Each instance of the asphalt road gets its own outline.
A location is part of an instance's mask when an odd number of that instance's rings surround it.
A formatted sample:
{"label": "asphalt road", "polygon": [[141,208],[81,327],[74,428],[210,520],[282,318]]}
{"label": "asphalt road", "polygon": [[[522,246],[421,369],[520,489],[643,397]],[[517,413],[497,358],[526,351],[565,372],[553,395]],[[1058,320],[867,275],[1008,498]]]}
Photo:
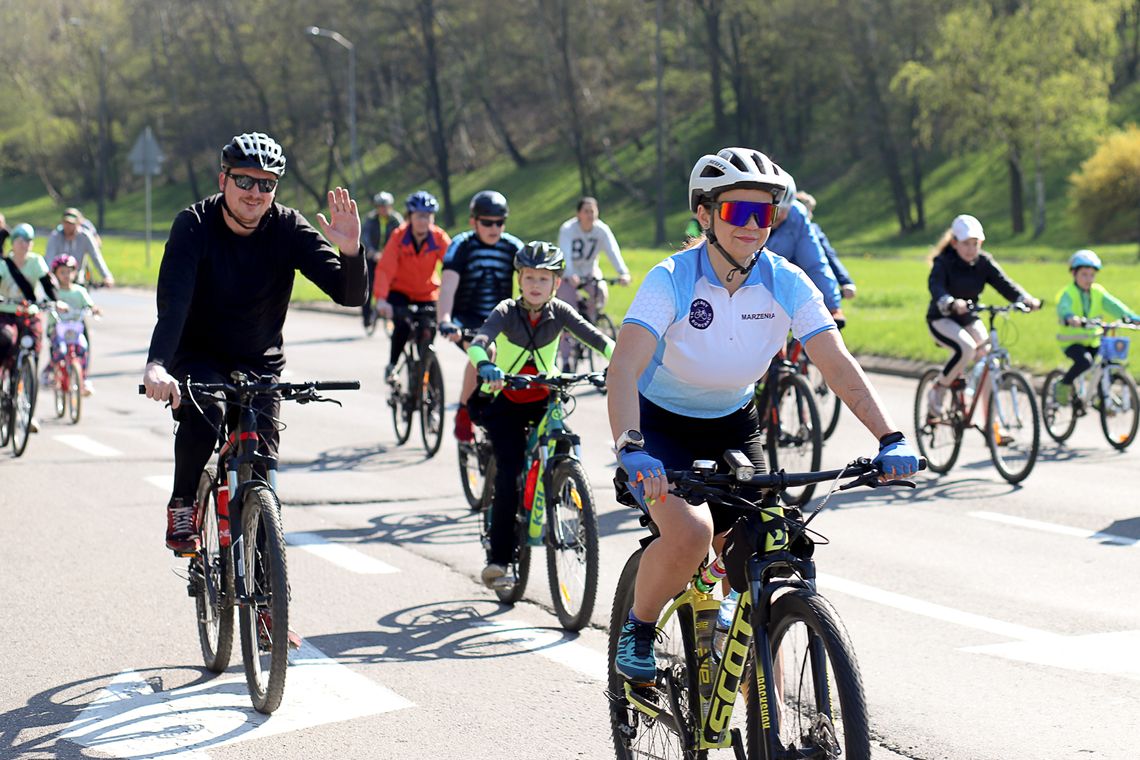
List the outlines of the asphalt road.
{"label": "asphalt road", "polygon": [[[238,646],[230,672],[217,678],[202,668],[183,564],[163,548],[164,512],[172,469],[172,424],[168,411],[136,394],[153,320],[153,295],[116,289],[97,294],[108,316],[95,327],[93,377],[97,387],[76,427],[53,419],[41,402],[42,429],[19,460],[0,452],[0,654],[0,758],[152,757],[233,758],[599,758],[612,756],[603,684],[608,616],[618,572],[642,533],[635,514],[612,500],[612,462],[602,397],[584,392],[569,423],[583,436],[586,465],[600,506],[602,573],[594,624],[579,635],[565,635],[551,612],[543,559],[536,563],[525,603],[505,608],[477,580],[482,561],[475,520],[461,497],[453,442],[427,461],[417,439],[396,448],[379,374],[388,354],[384,337],[365,338],[355,317],[296,310],[285,329],[292,379],[361,379],[362,391],[337,395],[345,405],[285,406],[280,486],[288,534],[293,626],[307,641],[290,670],[283,707],[269,720],[252,711],[241,675]],[[960,462],[947,477],[922,476],[918,489],[836,494],[814,524],[832,543],[817,550],[822,588],[843,616],[858,654],[871,712],[877,757],[934,759],[1136,758],[1140,736],[1140,515],[1138,454],[1112,452],[1088,418],[1066,448],[1046,440],[1036,470],[1020,488],[999,479],[979,434],[967,438]],[[874,441],[847,413],[825,451],[825,465],[873,453]],[[909,431],[915,380],[873,376],[899,425]],[[457,389],[463,359],[455,348],[440,346],[451,401]]]}

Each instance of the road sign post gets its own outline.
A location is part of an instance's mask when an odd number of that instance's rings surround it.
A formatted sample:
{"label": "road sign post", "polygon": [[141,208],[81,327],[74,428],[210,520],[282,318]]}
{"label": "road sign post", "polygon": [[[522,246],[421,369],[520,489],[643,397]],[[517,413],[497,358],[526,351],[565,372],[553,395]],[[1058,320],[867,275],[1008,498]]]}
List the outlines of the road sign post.
{"label": "road sign post", "polygon": [[145,176],[145,264],[149,268],[151,260],[150,254],[151,232],[151,177],[161,173],[161,166],[165,157],[155,139],[151,129],[148,125],[137,139],[128,156],[135,174]]}

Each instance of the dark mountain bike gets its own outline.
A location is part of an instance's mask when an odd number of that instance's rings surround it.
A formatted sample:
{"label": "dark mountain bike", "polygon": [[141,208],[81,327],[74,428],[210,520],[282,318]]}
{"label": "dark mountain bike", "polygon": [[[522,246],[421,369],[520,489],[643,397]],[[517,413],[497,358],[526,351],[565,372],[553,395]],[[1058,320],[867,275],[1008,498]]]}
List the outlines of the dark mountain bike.
{"label": "dark mountain bike", "polygon": [[[749,510],[732,529],[738,537],[725,560],[733,587],[742,592],[721,653],[712,652],[713,625],[721,600],[696,585],[705,565],[698,567],[689,585],[668,604],[658,620],[657,673],[653,686],[634,687],[616,671],[614,663],[618,640],[633,604],[636,578],[644,549],[661,534],[645,508],[639,521],[651,531],[627,562],[618,581],[610,624],[608,689],[613,743],[619,760],[642,758],[704,759],[712,749],[732,748],[738,758],[754,760],[832,759],[871,760],[870,729],[861,676],[852,645],[837,612],[817,590],[814,546],[827,540],[808,527],[827,500],[805,519],[798,508],[781,508],[779,493],[796,486],[849,479],[840,489],[879,485],[879,471],[869,459],[858,459],[843,469],[821,472],[757,475],[751,462],[739,450],[724,453],[730,472],[717,475],[717,464],[709,459],[694,462],[691,469],[666,471],[672,493],[692,504],[720,504]],[[746,740],[731,722],[738,693],[744,695]],[[624,472],[618,471],[619,502],[638,507],[624,485]],[[886,484],[914,486],[909,480]]]}
{"label": "dark mountain bike", "polygon": [[[821,425],[814,392],[804,375],[797,373],[796,365],[786,357],[778,356],[773,359],[766,377],[757,383],[754,396],[769,465],[774,472],[781,468],[792,471],[816,470],[820,467],[823,447]],[[788,487],[782,494],[785,503],[791,505],[804,505],[810,500],[815,488],[814,482]]]}
{"label": "dark mountain bike", "polygon": [[[34,338],[22,325],[15,353],[0,365],[0,448],[11,442],[13,455],[18,458],[25,452],[30,435],[38,393],[38,378],[36,370],[36,358]],[[19,306],[15,316],[22,318],[25,326],[29,320],[38,319],[36,306],[25,303]]]}
{"label": "dark mountain bike", "polygon": [[395,318],[408,320],[411,325],[411,334],[388,381],[389,391],[388,404],[391,410],[398,445],[403,445],[410,438],[413,414],[419,413],[421,436],[429,459],[438,452],[442,442],[444,418],[444,384],[441,368],[432,342],[436,328],[436,308],[434,304],[410,304],[397,310]]}
{"label": "dark mountain bike", "polygon": [[[528,581],[532,547],[546,546],[549,585],[559,623],[567,630],[578,631],[588,623],[596,600],[599,550],[596,506],[589,481],[581,464],[580,439],[564,423],[574,409],[570,388],[587,383],[598,386],[604,382],[602,373],[584,373],[550,377],[531,375],[506,375],[506,387],[519,389],[534,385],[546,386],[551,390],[545,415],[529,433],[525,464],[518,490],[521,497],[517,509],[517,538],[509,573],[513,581],[495,589],[498,599],[511,605],[522,598]],[[489,551],[492,509],[483,510],[481,528],[484,547]]]}
{"label": "dark mountain bike", "polygon": [[802,344],[798,341],[790,339],[787,349],[788,360],[795,366],[797,372],[806,378],[809,386],[812,390],[822,426],[821,437],[822,441],[828,440],[837,427],[843,403],[826,382],[819,368],[811,362]]}
{"label": "dark mountain bike", "polygon": [[206,467],[200,479],[197,498],[201,548],[189,557],[188,594],[195,599],[200,644],[206,668],[219,674],[228,668],[232,647],[235,605],[238,609],[242,655],[247,685],[254,709],[269,715],[279,707],[284,693],[289,647],[289,588],[280,503],[276,494],[277,460],[257,452],[258,424],[252,402],[257,396],[276,395],[283,401],[339,403],[319,395],[318,391],[359,390],[359,381],[289,383],[265,381],[234,372],[229,383],[182,382],[183,403],[225,402],[227,419],[237,417],[228,434],[219,429],[216,464]]}

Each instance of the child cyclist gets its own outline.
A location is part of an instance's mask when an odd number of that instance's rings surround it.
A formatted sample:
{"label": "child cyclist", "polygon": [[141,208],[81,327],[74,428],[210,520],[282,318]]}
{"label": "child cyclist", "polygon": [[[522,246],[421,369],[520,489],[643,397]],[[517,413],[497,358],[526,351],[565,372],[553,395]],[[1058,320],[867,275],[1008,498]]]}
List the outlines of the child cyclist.
{"label": "child cyclist", "polygon": [[[609,358],[615,344],[568,304],[554,297],[566,265],[563,252],[550,242],[532,241],[521,248],[513,258],[521,295],[516,299],[507,298],[498,304],[476,334],[467,352],[489,396],[475,393],[468,405],[472,420],[484,426],[491,441],[497,465],[494,487],[489,555],[481,579],[490,588],[510,585],[516,580],[508,575],[513,547],[516,506],[519,498],[517,482],[524,466],[527,428],[538,423],[545,412],[549,390],[540,386],[517,389],[503,389],[505,374],[558,374],[557,354],[561,332],[567,328],[577,339]],[[496,359],[491,361],[487,348],[495,342]]]}
{"label": "child cyclist", "polygon": [[[75,282],[77,270],[77,260],[69,254],[63,254],[56,257],[51,264],[52,272],[58,283],[56,290],[57,300],[65,303],[69,306],[68,319],[82,319],[83,309],[90,308],[92,313],[97,315],[102,312],[94,303],[85,287]],[[65,338],[56,335],[56,327],[60,320],[53,313],[48,320],[48,334],[51,341],[52,361],[44,370],[45,380],[50,380],[50,374],[55,363],[61,361],[67,350]],[[84,333],[78,337],[78,354],[85,374],[88,364],[88,342],[84,325]],[[90,379],[84,376],[83,395],[91,395],[93,389]]]}
{"label": "child cyclist", "polygon": [[1103,264],[1098,255],[1091,250],[1083,249],[1076,252],[1070,257],[1069,266],[1073,281],[1058,293],[1056,310],[1062,327],[1057,337],[1061,343],[1063,352],[1073,363],[1056,387],[1055,398],[1059,404],[1066,405],[1071,402],[1073,381],[1091,367],[1097,346],[1097,337],[1094,329],[1082,326],[1081,320],[1095,318],[1124,319],[1128,321],[1140,321],[1140,316],[1094,281]]}

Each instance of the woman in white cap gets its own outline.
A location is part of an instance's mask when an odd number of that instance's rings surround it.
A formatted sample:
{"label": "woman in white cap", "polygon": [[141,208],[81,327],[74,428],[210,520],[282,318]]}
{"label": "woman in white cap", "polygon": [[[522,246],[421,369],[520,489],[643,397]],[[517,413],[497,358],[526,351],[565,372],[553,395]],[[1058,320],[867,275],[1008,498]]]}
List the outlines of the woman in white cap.
{"label": "woman in white cap", "polygon": [[1010,301],[1024,303],[1035,311],[1042,304],[1007,275],[988,252],[981,250],[985,235],[980,221],[972,215],[963,214],[956,217],[932,250],[932,265],[928,281],[931,299],[926,318],[929,329],[935,340],[951,349],[951,356],[938,379],[931,387],[928,401],[930,414],[937,416],[942,412],[947,389],[985,350],[978,351],[989,337],[981,320],[969,310],[968,301],[977,301],[985,286],[989,284]]}

